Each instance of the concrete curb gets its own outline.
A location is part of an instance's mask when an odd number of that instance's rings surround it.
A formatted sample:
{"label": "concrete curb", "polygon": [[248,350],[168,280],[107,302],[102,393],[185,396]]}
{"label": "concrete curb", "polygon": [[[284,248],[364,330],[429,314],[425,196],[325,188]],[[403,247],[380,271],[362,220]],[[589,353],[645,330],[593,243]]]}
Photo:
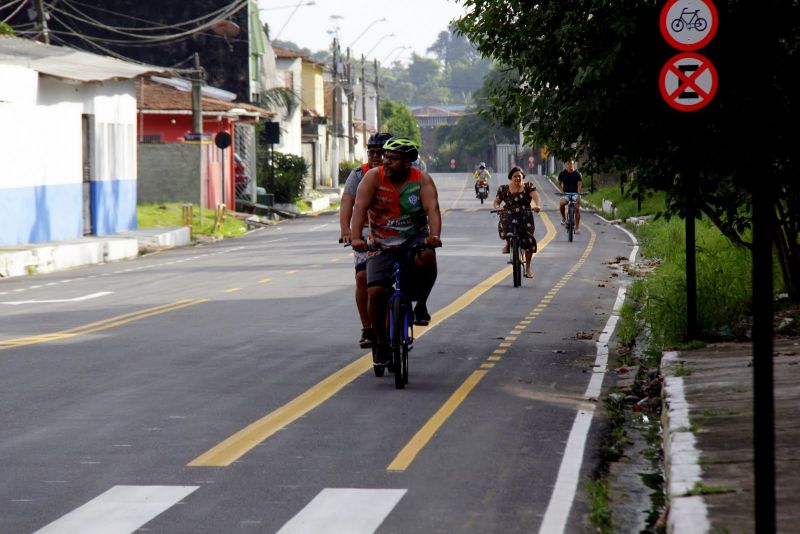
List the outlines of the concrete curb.
{"label": "concrete curb", "polygon": [[702,534],[708,532],[711,528],[707,506],[702,496],[688,495],[702,479],[702,473],[699,461],[700,455],[696,447],[697,441],[691,429],[691,424],[689,415],[690,407],[685,397],[683,377],[673,375],[673,367],[679,364],[679,353],[672,351],[663,353],[660,372],[663,378],[662,397],[662,419],[665,472],[665,484],[669,505],[667,532],[679,534]]}
{"label": "concrete curb", "polygon": [[190,231],[188,227],[178,228],[158,228],[141,230],[101,237],[90,237],[67,241],[22,245],[11,247],[0,247],[0,278],[5,278],[66,270],[88,265],[93,265],[135,258],[140,254],[163,248],[189,245],[190,241]]}

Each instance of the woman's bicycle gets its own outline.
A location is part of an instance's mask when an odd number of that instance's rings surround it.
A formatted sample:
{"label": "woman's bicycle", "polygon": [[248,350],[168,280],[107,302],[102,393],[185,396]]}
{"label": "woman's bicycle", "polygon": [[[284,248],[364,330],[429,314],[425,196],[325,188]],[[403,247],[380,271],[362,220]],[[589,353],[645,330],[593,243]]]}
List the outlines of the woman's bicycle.
{"label": "woman's bicycle", "polygon": [[524,267],[524,254],[521,248],[520,237],[523,231],[522,226],[525,221],[525,216],[533,212],[532,208],[525,208],[518,211],[509,212],[503,209],[491,210],[491,213],[505,214],[510,223],[510,232],[506,232],[506,240],[509,246],[509,262],[512,266],[513,287],[520,287],[522,283],[522,274]]}
{"label": "woman's bicycle", "polygon": [[575,231],[575,226],[576,222],[575,217],[576,207],[576,203],[580,193],[561,193],[567,200],[565,224],[569,242],[573,242],[573,235]]}

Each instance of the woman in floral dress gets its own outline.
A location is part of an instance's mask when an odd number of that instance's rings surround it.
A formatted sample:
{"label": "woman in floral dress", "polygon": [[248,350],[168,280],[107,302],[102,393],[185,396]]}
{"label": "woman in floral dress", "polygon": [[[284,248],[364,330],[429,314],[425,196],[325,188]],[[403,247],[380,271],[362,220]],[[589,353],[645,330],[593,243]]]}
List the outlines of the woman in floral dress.
{"label": "woman in floral dress", "polygon": [[[515,166],[508,173],[509,184],[500,186],[493,204],[495,209],[501,209],[498,230],[500,238],[507,242],[503,248],[503,253],[509,253],[509,243],[505,236],[511,232],[511,214],[521,212],[527,208],[531,208],[538,214],[540,201],[536,188],[532,183],[524,181],[524,173],[520,167]],[[532,212],[528,211],[520,214],[523,221],[523,230],[520,236],[520,248],[524,251],[526,271],[524,275],[527,279],[533,277],[531,266],[533,254],[537,249],[537,244],[534,235],[534,221]]]}

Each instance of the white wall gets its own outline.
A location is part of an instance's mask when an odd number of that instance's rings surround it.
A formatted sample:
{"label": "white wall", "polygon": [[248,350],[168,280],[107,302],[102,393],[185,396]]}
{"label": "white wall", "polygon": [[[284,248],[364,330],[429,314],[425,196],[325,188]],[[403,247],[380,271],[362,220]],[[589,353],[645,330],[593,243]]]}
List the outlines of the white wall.
{"label": "white wall", "polygon": [[0,211],[8,217],[0,230],[0,244],[10,244],[69,239],[84,235],[83,206],[84,201],[82,115],[89,114],[93,120],[93,179],[90,190],[92,219],[95,233],[102,235],[136,228],[136,107],[133,81],[84,84],[67,82],[42,76],[29,68],[0,66],[0,142],[3,163],[0,167]]}
{"label": "white wall", "polygon": [[[288,116],[284,114],[281,118],[281,143],[275,146],[275,151],[302,156],[301,138],[302,134],[301,116],[302,118],[302,105],[298,105],[292,114]],[[302,64],[300,58],[278,58],[276,63],[278,69],[282,74],[288,72],[292,73],[294,86],[293,90],[299,97],[302,93]]]}

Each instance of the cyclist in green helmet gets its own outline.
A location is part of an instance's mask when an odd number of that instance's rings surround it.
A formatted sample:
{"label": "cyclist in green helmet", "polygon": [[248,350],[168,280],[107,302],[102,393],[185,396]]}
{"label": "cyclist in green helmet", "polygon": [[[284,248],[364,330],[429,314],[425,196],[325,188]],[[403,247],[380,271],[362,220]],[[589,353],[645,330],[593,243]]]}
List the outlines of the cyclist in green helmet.
{"label": "cyclist in green helmet", "polygon": [[[361,236],[363,225],[369,221],[369,243],[386,248],[396,247],[411,241],[422,242],[435,248],[442,245],[440,237],[442,223],[436,186],[429,174],[411,165],[418,158],[419,146],[411,140],[403,137],[393,137],[383,145],[385,152],[382,166],[369,170],[358,188],[352,216],[350,233],[354,250],[367,250],[367,243]],[[367,276],[368,306],[377,345],[375,364],[385,364],[389,356],[388,343],[385,325],[385,312],[388,288],[392,281],[392,255],[370,252],[367,258]],[[413,268],[414,286],[413,298],[417,303],[414,309],[414,323],[418,325],[428,325],[431,319],[426,303],[437,276],[436,256],[433,249],[424,249]]]}

